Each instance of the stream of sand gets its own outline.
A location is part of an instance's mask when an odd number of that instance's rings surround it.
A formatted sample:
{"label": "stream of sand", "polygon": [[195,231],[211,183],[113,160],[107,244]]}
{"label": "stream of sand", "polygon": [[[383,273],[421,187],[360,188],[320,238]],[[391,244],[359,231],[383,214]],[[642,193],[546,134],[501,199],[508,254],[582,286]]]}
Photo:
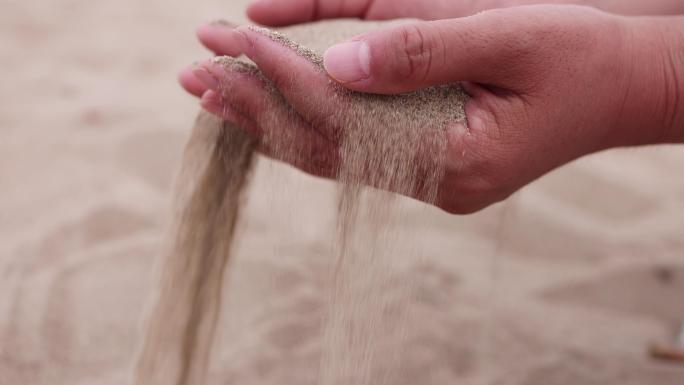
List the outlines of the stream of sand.
{"label": "stream of sand", "polygon": [[[335,96],[347,107],[333,117],[343,133],[339,149],[341,160],[337,174],[340,185],[337,241],[333,248],[335,256],[328,315],[323,340],[320,369],[320,385],[380,385],[394,383],[401,373],[388,369],[401,360],[401,353],[375,342],[402,339],[407,307],[402,305],[406,291],[399,291],[394,295],[377,295],[388,281],[394,279],[392,257],[399,250],[410,248],[410,241],[394,235],[392,225],[402,213],[394,207],[393,195],[382,190],[392,190],[433,202],[444,170],[445,127],[449,122],[465,122],[463,107],[466,96],[458,86],[441,86],[401,96],[362,95],[338,89]],[[177,200],[179,208],[171,244],[165,255],[160,288],[136,371],[136,385],[200,385],[204,383],[219,306],[224,269],[229,263],[235,229],[256,146],[255,140],[237,127],[201,113],[186,151]],[[378,23],[342,21],[289,28],[284,32],[309,48],[294,43],[282,34],[259,29],[275,40],[296,50],[315,65],[320,67],[320,54],[327,47],[366,30],[377,27]],[[284,151],[282,138],[267,136],[261,140],[274,142],[271,147]],[[369,189],[363,185],[371,185],[380,189]]]}

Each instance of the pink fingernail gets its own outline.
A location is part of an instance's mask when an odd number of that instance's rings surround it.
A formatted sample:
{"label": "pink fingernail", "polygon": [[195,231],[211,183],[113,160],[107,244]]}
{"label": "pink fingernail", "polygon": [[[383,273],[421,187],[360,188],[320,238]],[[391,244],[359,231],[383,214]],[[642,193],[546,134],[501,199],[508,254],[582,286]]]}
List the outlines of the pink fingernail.
{"label": "pink fingernail", "polygon": [[370,76],[370,49],[367,43],[363,41],[354,41],[336,45],[328,49],[324,55],[324,65],[328,74],[336,80],[343,83],[355,82],[366,79]]}
{"label": "pink fingernail", "polygon": [[220,83],[218,79],[206,69],[202,67],[197,67],[192,70],[193,75],[208,88],[212,90],[216,91],[220,89]]}

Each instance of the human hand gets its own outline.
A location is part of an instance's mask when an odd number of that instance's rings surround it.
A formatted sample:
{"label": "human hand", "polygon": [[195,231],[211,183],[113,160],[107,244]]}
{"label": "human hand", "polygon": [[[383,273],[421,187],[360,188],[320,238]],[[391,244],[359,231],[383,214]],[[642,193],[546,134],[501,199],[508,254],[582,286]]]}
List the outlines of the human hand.
{"label": "human hand", "polygon": [[247,9],[248,16],[255,22],[269,26],[282,26],[325,19],[342,18],[357,18],[369,20],[384,20],[402,18],[413,18],[429,20],[466,16],[488,8],[499,8],[501,3],[514,0],[464,0],[460,1],[440,0],[426,0],[420,1],[410,0],[269,0],[254,1]]}
{"label": "human hand", "polygon": [[255,22],[270,26],[281,26],[324,19],[339,18],[359,18],[369,20],[381,20],[401,18],[414,18],[428,20],[446,19],[472,15],[485,10],[515,6],[541,4],[572,4],[590,6],[613,13],[637,15],[663,15],[684,13],[684,3],[680,0],[571,0],[410,0],[261,0],[253,2],[248,9],[248,16]]}
{"label": "human hand", "polygon": [[[327,71],[349,88],[363,92],[398,93],[451,82],[467,80],[466,88],[471,97],[466,106],[468,129],[455,124],[447,127],[446,173],[441,181],[436,205],[452,213],[471,213],[501,200],[545,173],[580,156],[612,147],[683,140],[683,134],[676,130],[684,121],[678,80],[662,25],[664,20],[634,19],[613,16],[590,8],[569,6],[531,6],[489,11],[468,18],[411,24],[367,33],[340,47],[329,49],[325,58]],[[330,94],[333,88],[324,73],[289,49],[250,29],[232,30],[230,52],[206,39],[209,48],[220,54],[246,53],[275,84],[297,114],[290,115],[257,79],[208,64],[204,68],[219,78],[230,78],[233,88],[241,91],[218,95],[219,87],[209,81],[202,86],[186,72],[180,81],[193,93],[203,95],[203,106],[210,111],[256,132],[273,132],[272,123],[259,118],[274,109],[281,113],[277,129],[290,131],[282,139],[311,152],[309,157],[302,158],[294,165],[312,173],[332,177],[337,154],[334,130],[345,130],[318,113],[333,108],[342,108]],[[365,57],[369,62],[361,66],[359,60]]]}

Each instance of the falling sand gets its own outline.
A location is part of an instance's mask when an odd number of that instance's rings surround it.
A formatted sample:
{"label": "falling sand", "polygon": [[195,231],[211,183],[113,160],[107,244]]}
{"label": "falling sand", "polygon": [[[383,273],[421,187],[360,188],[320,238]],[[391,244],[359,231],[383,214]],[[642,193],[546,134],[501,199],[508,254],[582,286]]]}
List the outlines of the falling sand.
{"label": "falling sand", "polygon": [[[400,360],[400,353],[374,343],[379,333],[397,339],[402,337],[401,291],[396,297],[374,295],[392,275],[391,259],[396,250],[409,248],[411,243],[393,236],[392,223],[401,213],[393,207],[393,196],[381,190],[389,190],[430,202],[437,200],[437,188],[444,172],[447,124],[465,122],[464,109],[465,95],[459,86],[442,86],[399,96],[364,95],[347,91],[331,84],[333,91],[329,111],[322,111],[339,133],[339,162],[335,171],[340,187],[338,231],[327,324],[323,340],[319,384],[326,385],[392,384],[398,374],[376,364],[378,354]],[[138,363],[135,383],[139,385],[200,385],[204,383],[219,306],[224,267],[228,264],[240,207],[258,142],[238,127],[201,113],[187,147],[183,170],[178,183],[178,211],[172,241],[163,261],[161,285]],[[383,24],[354,21],[339,21],[313,24],[285,29],[283,34],[256,28],[276,41],[294,49],[322,72],[320,53],[328,46]],[[262,142],[278,157],[291,159],[291,140],[285,131],[266,130]],[[220,58],[219,62],[233,70],[251,71],[269,85],[269,92],[283,104],[286,98],[255,67],[229,58]],[[303,42],[308,48],[295,44],[293,40]],[[279,124],[274,116],[274,129]]]}

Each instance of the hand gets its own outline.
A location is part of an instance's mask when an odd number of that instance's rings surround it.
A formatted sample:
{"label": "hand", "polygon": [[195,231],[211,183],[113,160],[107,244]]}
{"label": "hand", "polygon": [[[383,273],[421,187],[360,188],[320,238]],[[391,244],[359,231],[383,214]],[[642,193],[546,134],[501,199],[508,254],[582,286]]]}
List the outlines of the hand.
{"label": "hand", "polygon": [[466,16],[488,8],[495,8],[500,6],[493,4],[512,0],[426,0],[422,1],[410,0],[264,0],[256,1],[250,5],[247,11],[249,17],[255,22],[270,26],[281,26],[324,19],[339,18],[358,18],[370,20],[382,20],[402,18],[414,18],[430,20],[441,18],[450,18]]}
{"label": "hand", "polygon": [[[684,84],[674,60],[684,60],[672,50],[681,46],[681,20],[617,17],[590,8],[570,6],[531,6],[489,11],[468,18],[418,23],[381,30],[363,35],[344,45],[331,48],[325,57],[327,71],[349,88],[363,92],[394,93],[414,90],[432,85],[465,80],[471,98],[466,107],[469,133],[455,125],[447,132],[448,147],[446,173],[440,185],[437,206],[453,213],[471,213],[501,200],[545,173],[580,156],[612,147],[684,140],[684,105],[681,97]],[[332,88],[326,76],[289,49],[250,29],[240,28],[231,32],[231,53],[207,41],[209,48],[221,54],[245,52],[275,84],[298,114],[287,114],[288,108],[271,95],[259,79],[208,64],[204,68],[241,91],[217,95],[219,87],[208,78],[202,86],[187,71],[180,80],[190,91],[203,96],[203,107],[258,133],[284,130],[281,123],[286,121],[289,131],[281,137],[310,156],[299,159],[295,166],[318,175],[335,176],[328,172],[336,160],[335,133],[318,126],[327,118],[316,113],[340,106],[329,96]],[[282,118],[277,127],[259,117],[268,116],[264,111],[279,111]],[[368,55],[356,55],[364,47]],[[364,56],[370,62],[358,65]]]}
{"label": "hand", "polygon": [[490,9],[546,3],[563,4],[574,4],[590,6],[614,13],[639,15],[644,14],[661,15],[684,13],[684,2],[679,0],[525,0],[260,0],[253,3],[248,9],[248,15],[255,22],[270,26],[281,26],[323,19],[352,17],[370,20],[382,20],[400,18],[414,18],[430,20],[453,18],[466,16]]}

